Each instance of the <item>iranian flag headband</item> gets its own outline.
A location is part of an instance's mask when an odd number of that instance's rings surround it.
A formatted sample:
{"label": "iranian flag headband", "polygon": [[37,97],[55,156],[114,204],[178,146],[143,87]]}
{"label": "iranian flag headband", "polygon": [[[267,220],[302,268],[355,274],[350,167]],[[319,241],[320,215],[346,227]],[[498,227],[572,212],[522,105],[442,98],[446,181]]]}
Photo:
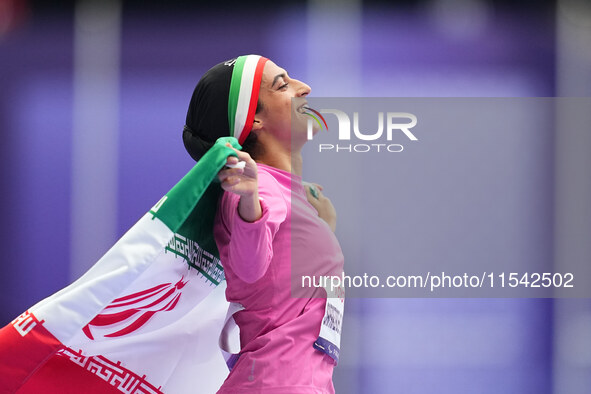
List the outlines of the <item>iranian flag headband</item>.
{"label": "iranian flag headband", "polygon": [[230,134],[237,139],[240,144],[243,144],[251,130],[257,105],[260,87],[264,66],[268,59],[257,55],[241,56],[224,64],[229,66],[233,66],[228,102],[228,117]]}

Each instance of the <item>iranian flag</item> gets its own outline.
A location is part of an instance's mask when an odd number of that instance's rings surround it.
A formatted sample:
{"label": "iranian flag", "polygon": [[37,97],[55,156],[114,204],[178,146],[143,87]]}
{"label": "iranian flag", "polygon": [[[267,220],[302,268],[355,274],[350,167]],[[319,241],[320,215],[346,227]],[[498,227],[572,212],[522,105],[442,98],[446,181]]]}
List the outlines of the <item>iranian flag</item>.
{"label": "iranian flag", "polygon": [[222,189],[214,180],[229,155],[236,155],[227,142],[238,148],[236,138],[221,138],[207,154],[83,276],[67,287],[35,305],[0,330],[0,393],[86,393],[137,393],[212,393],[218,389],[227,375],[228,370],[218,344],[228,311],[228,304],[225,299],[225,281],[212,231],[217,202]]}

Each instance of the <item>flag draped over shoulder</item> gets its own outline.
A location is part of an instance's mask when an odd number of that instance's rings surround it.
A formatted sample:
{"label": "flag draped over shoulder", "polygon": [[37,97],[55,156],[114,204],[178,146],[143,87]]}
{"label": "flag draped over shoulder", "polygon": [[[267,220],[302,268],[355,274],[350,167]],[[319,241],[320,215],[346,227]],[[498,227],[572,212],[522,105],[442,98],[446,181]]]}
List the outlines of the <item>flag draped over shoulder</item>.
{"label": "flag draped over shoulder", "polygon": [[0,330],[0,393],[174,393],[215,393],[229,372],[218,346],[218,339],[228,308],[224,293],[225,287],[224,275],[212,231],[218,197],[222,191],[220,184],[213,181],[229,155],[236,155],[227,142],[239,149],[238,141],[231,136],[219,139],[200,161],[84,275],[72,284],[35,305]]}

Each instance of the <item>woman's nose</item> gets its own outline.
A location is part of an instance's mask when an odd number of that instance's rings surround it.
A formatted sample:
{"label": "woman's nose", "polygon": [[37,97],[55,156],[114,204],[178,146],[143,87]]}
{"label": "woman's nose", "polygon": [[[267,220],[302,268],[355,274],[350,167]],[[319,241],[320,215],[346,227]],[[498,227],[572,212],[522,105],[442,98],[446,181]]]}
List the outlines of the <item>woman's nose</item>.
{"label": "woman's nose", "polygon": [[307,95],[311,92],[311,88],[305,83],[298,80],[299,81],[297,81],[299,85],[297,88],[297,89],[296,93],[298,97],[303,97]]}

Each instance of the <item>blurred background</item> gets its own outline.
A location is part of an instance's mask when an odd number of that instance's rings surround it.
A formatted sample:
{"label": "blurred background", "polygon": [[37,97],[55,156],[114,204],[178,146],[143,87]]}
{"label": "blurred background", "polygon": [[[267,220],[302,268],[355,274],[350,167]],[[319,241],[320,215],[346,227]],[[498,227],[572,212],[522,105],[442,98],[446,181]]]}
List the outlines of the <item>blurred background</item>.
{"label": "blurred background", "polygon": [[[459,0],[385,1],[339,0],[224,2],[218,5],[189,1],[129,1],[106,0],[64,1],[0,0],[0,193],[1,227],[4,243],[0,267],[0,324],[4,325],[33,304],[67,285],[83,273],[193,165],[180,140],[189,98],[200,77],[210,66],[241,54],[256,53],[273,59],[294,77],[307,82],[317,97],[588,97],[591,90],[591,3],[587,0]],[[591,302],[587,299],[350,299],[347,303],[341,362],[335,372],[335,386],[340,393],[591,393]],[[591,183],[590,134],[588,124],[579,129],[545,133],[533,154],[543,167],[542,178],[523,189],[523,201],[544,192],[544,198],[536,200],[542,216],[538,224],[539,256],[550,265],[572,257],[591,264]]]}

